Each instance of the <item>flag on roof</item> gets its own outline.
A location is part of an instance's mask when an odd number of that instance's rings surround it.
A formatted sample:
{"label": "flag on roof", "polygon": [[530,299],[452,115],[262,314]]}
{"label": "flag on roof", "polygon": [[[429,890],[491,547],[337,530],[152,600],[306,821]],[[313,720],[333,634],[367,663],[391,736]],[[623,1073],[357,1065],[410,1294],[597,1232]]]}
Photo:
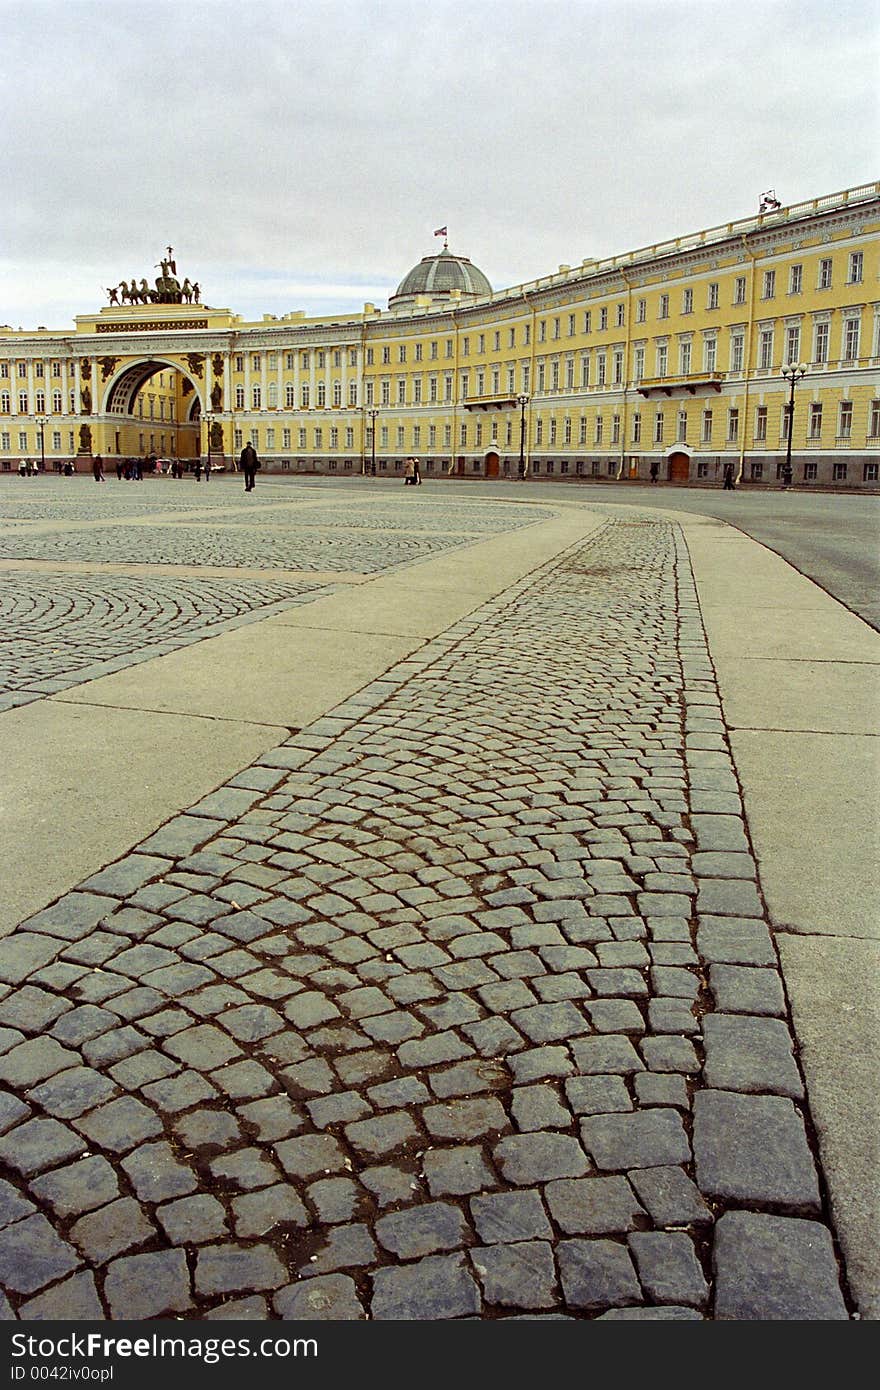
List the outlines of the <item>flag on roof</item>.
{"label": "flag on roof", "polygon": [[446,225],[439,229],[435,230],[434,235],[446,237],[448,233]]}

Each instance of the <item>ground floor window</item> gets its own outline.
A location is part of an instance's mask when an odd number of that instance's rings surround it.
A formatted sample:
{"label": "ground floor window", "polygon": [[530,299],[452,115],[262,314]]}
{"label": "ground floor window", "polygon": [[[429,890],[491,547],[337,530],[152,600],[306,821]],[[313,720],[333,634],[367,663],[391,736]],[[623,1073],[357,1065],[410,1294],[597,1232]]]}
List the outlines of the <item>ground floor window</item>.
{"label": "ground floor window", "polygon": [[617,468],[616,462],[613,460],[608,461],[607,471],[609,476],[615,476]]}
{"label": "ground floor window", "polygon": [[845,481],[847,477],[847,466],[846,462],[835,462],[833,465],[833,480],[838,481]]}
{"label": "ground floor window", "polygon": [[804,465],[804,481],[816,480],[817,476],[817,464],[814,462],[809,462]]}
{"label": "ground floor window", "polygon": [[750,464],[750,477],[752,481],[763,481],[764,467],[763,462],[757,461]]}
{"label": "ground floor window", "polygon": [[880,465],[874,461],[869,463],[865,463],[863,473],[863,481],[878,481],[878,469]]}
{"label": "ground floor window", "polygon": [[697,468],[697,478],[704,478],[708,476],[708,463],[704,460],[702,461],[698,461]]}

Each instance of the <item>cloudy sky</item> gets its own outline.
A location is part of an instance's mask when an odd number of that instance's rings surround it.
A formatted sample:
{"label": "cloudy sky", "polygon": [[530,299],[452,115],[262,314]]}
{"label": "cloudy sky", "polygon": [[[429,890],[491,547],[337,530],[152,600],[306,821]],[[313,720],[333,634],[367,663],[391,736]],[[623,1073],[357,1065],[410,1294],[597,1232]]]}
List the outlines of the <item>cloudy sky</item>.
{"label": "cloudy sky", "polygon": [[433,229],[448,224],[451,249],[470,256],[498,289],[595,256],[611,255],[754,213],[766,188],[788,204],[876,179],[880,131],[876,85],[880,47],[880,0],[471,0],[30,0],[0,0],[0,99],[5,194],[0,205],[0,323],[61,328],[106,300],[100,287],[147,275],[168,243],[174,245],[179,273],[201,281],[205,301],[245,315],[338,312],[384,303],[410,265],[439,248]]}

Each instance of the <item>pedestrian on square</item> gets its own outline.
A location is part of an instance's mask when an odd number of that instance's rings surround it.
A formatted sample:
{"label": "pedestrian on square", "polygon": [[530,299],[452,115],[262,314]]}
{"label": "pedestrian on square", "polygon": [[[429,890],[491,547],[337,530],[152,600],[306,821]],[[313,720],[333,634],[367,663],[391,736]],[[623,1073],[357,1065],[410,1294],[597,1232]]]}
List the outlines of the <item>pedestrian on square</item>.
{"label": "pedestrian on square", "polygon": [[116,463],[115,468],[117,480],[122,480],[123,472],[123,462],[120,456],[118,457]]}
{"label": "pedestrian on square", "polygon": [[414,485],[421,485],[422,481],[421,475],[420,462],[419,458],[415,457],[412,461],[414,466]]}
{"label": "pedestrian on square", "polygon": [[19,464],[18,472],[20,477],[26,478],[28,475],[28,467],[27,460],[22,459]]}
{"label": "pedestrian on square", "polygon": [[415,481],[415,461],[411,458],[406,458],[404,465],[404,485],[414,485]]}
{"label": "pedestrian on square", "polygon": [[204,468],[205,478],[206,483],[210,481],[212,470],[212,464],[209,456],[206,460]]}
{"label": "pedestrian on square", "polygon": [[99,454],[94,457],[92,466],[94,479],[98,483],[105,481],[103,466],[103,457]]}
{"label": "pedestrian on square", "polygon": [[240,456],[240,466],[245,478],[245,491],[254,490],[256,471],[261,467],[255,448],[249,442],[243,449]]}
{"label": "pedestrian on square", "polygon": [[650,480],[652,484],[657,484],[659,473],[659,460],[653,459],[650,464]]}
{"label": "pedestrian on square", "polygon": [[735,490],[734,477],[734,466],[732,462],[727,462],[724,467],[723,476],[723,490]]}
{"label": "pedestrian on square", "polygon": [[202,469],[201,460],[197,458],[194,468],[194,475],[197,482],[201,482],[201,477]]}

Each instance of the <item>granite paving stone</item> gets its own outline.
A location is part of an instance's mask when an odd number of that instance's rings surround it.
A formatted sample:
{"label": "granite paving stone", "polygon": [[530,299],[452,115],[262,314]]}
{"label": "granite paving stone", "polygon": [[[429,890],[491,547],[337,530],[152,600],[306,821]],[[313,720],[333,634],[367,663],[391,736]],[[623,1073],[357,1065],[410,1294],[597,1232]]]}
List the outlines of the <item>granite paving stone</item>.
{"label": "granite paving stone", "polygon": [[[243,767],[0,940],[0,1159],[0,1276],[8,1318],[502,1318],[719,1319],[845,1316],[807,1127],[785,1001],[684,537],[673,518],[636,509],[625,516],[599,502],[600,524],[351,696]],[[219,484],[195,503],[173,489],[9,499],[52,519],[52,537],[35,530],[22,559],[217,565],[345,567],[362,576],[559,514],[558,508],[444,493],[417,499],[263,478],[259,527]],[[80,573],[64,571],[75,614],[57,630],[59,588],[49,571],[17,569],[15,593],[34,597],[38,643],[9,627],[10,679],[32,699],[322,596],[329,590],[304,581],[202,576],[194,598],[191,576]]]}

